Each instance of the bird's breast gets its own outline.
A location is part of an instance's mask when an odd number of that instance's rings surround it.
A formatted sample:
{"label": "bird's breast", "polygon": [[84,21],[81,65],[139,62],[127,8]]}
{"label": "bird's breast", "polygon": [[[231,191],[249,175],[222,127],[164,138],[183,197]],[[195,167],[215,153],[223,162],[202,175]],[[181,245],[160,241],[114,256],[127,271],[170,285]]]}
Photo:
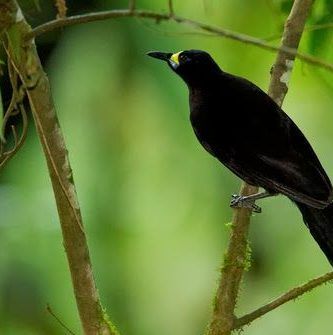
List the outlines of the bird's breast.
{"label": "bird's breast", "polygon": [[235,132],[236,122],[237,116],[231,112],[232,109],[227,100],[220,96],[222,100],[216,101],[216,95],[204,97],[196,95],[190,97],[190,120],[193,127],[198,138],[208,142],[211,140],[219,138],[227,140],[231,134]]}

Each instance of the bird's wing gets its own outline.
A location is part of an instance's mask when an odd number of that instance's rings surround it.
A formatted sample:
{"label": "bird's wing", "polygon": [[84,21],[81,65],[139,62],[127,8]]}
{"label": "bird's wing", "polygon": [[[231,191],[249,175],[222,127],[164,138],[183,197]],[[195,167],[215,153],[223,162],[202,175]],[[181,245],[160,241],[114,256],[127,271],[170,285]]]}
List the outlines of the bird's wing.
{"label": "bird's wing", "polygon": [[[288,196],[294,200],[302,202],[311,206],[320,208],[326,207],[331,200],[332,192],[332,187],[330,181],[312,148],[306,138],[294,123],[281,109],[275,111],[278,119],[262,117],[256,120],[256,129],[264,129],[252,135],[255,140],[251,140],[251,133],[246,134],[248,140],[244,139],[240,142],[236,142],[233,148],[233,152],[232,159],[225,159],[221,160],[225,165],[242,178],[262,187],[269,190],[281,193]],[[215,154],[218,158],[223,156]]]}
{"label": "bird's wing", "polygon": [[238,176],[249,183],[260,186],[270,191],[284,194],[294,200],[313,207],[322,208],[328,205],[331,199],[332,191],[332,186],[325,172],[312,148],[306,138],[295,124],[268,95],[255,85],[245,79],[224,73],[221,77],[221,82],[211,87],[208,93],[201,90],[193,91],[190,96],[191,116],[191,122],[197,137],[206,150],[218,159]]}

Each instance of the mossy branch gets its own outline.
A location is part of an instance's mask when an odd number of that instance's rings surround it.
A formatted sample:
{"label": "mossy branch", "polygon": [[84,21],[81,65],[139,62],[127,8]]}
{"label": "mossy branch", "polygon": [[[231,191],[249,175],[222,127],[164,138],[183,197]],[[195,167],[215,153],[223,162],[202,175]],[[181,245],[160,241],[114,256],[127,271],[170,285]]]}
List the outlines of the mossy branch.
{"label": "mossy branch", "polygon": [[[248,235],[250,222],[251,210],[244,208],[234,210],[231,227],[231,234],[228,247],[224,259],[221,271],[221,277],[214,302],[212,319],[211,320],[207,330],[207,335],[225,335],[230,333],[234,326],[235,318],[234,311],[236,306],[237,298],[242,277],[244,271],[248,266]],[[249,195],[257,192],[257,188],[243,183],[240,192],[243,195]]]}

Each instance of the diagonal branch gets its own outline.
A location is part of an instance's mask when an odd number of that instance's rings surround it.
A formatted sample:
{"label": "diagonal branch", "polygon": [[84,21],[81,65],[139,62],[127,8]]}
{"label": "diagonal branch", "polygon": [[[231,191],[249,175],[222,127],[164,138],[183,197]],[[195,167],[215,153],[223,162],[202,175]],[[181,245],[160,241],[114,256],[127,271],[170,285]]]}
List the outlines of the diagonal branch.
{"label": "diagonal branch", "polygon": [[259,308],[252,312],[241,317],[236,320],[234,324],[233,329],[237,329],[241,328],[262,316],[282,305],[292,300],[294,300],[302,295],[323,284],[333,280],[333,271],[323,275],[319,277],[315,278],[304,284],[300,286],[296,287],[285,293],[280,296],[269,303]]}
{"label": "diagonal branch", "polygon": [[54,313],[49,304],[47,304],[46,309],[48,313],[52,316],[67,333],[71,335],[75,335],[75,333],[69,329],[69,327]]}
{"label": "diagonal branch", "polygon": [[174,11],[173,2],[172,0],[168,0],[168,4],[169,14],[170,17],[174,16]]}
{"label": "diagonal branch", "polygon": [[[301,60],[309,64],[317,66],[327,70],[333,72],[333,64],[326,62],[319,58],[306,54],[298,52],[295,48],[284,45],[279,47],[272,45],[261,39],[212,25],[193,20],[180,16],[174,15],[173,11],[172,2],[169,8],[169,12],[172,8],[172,12],[166,14],[147,10],[137,10],[133,8],[106,11],[73,16],[68,17],[47,22],[34,28],[31,32],[27,34],[27,39],[31,39],[39,36],[43,34],[63,27],[91,22],[118,18],[135,17],[155,20],[156,22],[165,21],[173,21],[180,24],[192,27],[200,31],[205,31],[218,36],[234,40],[243,43],[252,45],[271,52],[278,52],[281,50],[290,55],[294,55]],[[134,1],[129,3],[133,5]]]}

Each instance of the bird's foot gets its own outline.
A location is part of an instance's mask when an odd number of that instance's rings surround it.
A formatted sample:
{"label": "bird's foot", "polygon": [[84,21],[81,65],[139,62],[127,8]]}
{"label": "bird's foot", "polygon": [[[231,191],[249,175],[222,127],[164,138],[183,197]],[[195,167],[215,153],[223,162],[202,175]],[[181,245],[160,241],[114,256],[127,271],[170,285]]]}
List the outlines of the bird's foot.
{"label": "bird's foot", "polygon": [[252,211],[256,213],[260,213],[262,212],[261,207],[255,204],[255,199],[245,196],[238,195],[233,193],[232,198],[230,203],[230,207],[235,208],[245,208],[252,209]]}

